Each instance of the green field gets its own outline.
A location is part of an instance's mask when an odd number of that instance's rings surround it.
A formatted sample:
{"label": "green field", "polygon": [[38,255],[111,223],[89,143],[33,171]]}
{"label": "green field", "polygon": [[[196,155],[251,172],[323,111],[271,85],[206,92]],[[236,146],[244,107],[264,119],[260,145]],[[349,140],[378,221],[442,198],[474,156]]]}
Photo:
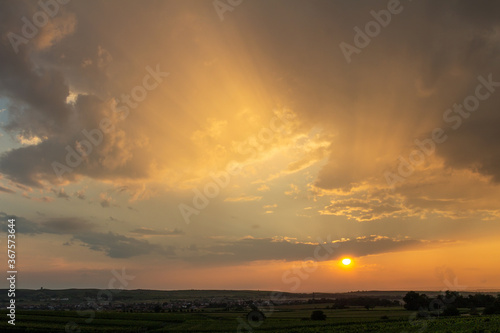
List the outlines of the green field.
{"label": "green field", "polygon": [[[500,316],[468,316],[411,320],[412,312],[397,308],[386,308],[380,307],[370,310],[354,307],[347,309],[325,309],[321,304],[311,304],[307,305],[285,306],[276,307],[274,311],[266,313],[267,317],[261,325],[253,328],[253,332],[311,332],[343,332],[347,333],[356,332],[454,332],[495,332],[500,333]],[[3,318],[0,328],[1,332],[65,332],[65,327],[69,328],[68,332],[226,332],[236,332],[238,327],[243,322],[248,324],[245,318],[248,311],[235,312],[218,309],[214,309],[210,311],[189,313],[134,313],[112,312],[95,312],[95,319],[89,320],[89,316],[80,316],[74,311],[16,311],[16,327],[7,324],[6,310],[0,311]],[[314,321],[309,319],[313,309],[321,309],[328,317],[323,321]],[[241,326],[241,332],[249,332]],[[67,325],[73,322],[75,326]],[[382,319],[383,315],[388,318]]]}

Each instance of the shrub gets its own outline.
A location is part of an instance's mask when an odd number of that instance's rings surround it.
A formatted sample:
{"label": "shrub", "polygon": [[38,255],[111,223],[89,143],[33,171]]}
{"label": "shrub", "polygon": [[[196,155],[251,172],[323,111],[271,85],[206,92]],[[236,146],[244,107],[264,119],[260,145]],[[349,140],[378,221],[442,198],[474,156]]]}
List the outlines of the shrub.
{"label": "shrub", "polygon": [[323,311],[319,310],[316,310],[312,312],[311,316],[311,320],[326,320],[326,316]]}
{"label": "shrub", "polygon": [[445,316],[459,316],[460,314],[459,310],[455,307],[457,306],[449,305],[443,311],[442,315]]}
{"label": "shrub", "polygon": [[490,306],[486,307],[483,311],[483,315],[490,315],[495,314],[495,308],[493,306]]}

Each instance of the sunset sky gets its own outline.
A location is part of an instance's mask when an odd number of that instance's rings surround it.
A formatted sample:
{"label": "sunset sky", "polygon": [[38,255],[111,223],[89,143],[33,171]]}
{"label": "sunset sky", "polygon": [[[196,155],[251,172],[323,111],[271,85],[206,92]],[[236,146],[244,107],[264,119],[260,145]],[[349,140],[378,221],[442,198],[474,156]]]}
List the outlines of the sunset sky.
{"label": "sunset sky", "polygon": [[[16,218],[18,288],[107,288],[115,269],[131,276],[126,289],[250,289],[292,291],[411,290],[463,290],[500,289],[500,57],[500,2],[459,0],[369,1],[286,0],[78,1],[57,0],[27,1],[9,0],[0,2],[0,258],[6,269],[7,219]],[[353,260],[348,267],[340,263],[346,256]]]}

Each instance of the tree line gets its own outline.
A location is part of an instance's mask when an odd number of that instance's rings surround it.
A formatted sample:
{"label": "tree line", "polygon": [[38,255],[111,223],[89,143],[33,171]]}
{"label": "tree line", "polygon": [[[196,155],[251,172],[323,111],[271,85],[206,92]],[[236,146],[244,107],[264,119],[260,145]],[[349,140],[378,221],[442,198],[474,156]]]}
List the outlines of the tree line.
{"label": "tree line", "polygon": [[444,295],[439,295],[433,298],[423,294],[414,291],[410,291],[402,298],[405,303],[404,308],[411,311],[435,311],[444,315],[459,315],[458,308],[471,308],[471,314],[477,314],[477,308],[484,308],[483,314],[500,314],[500,294],[495,297],[492,295],[477,293],[466,297],[455,291],[446,291]]}

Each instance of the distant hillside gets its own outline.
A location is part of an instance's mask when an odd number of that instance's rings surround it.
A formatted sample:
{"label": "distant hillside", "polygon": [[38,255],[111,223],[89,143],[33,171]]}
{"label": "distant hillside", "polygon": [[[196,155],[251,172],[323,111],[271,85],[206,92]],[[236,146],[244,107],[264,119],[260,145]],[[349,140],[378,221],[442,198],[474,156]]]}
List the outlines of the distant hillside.
{"label": "distant hillside", "polygon": [[[208,301],[217,300],[262,300],[271,299],[272,295],[272,291],[238,290],[174,290],[170,291],[162,290],[115,290],[83,289],[64,289],[60,290],[40,289],[36,290],[20,289],[16,291],[16,302],[19,304],[23,302],[34,304],[38,303],[55,302],[60,302],[77,303],[82,302],[99,297],[104,300],[107,300],[107,295],[112,295],[112,300],[126,303],[133,302],[160,302],[182,300],[204,300]],[[282,296],[289,300],[300,299],[310,299],[314,298],[318,300],[322,298],[334,299],[339,298],[366,297],[375,297],[383,299],[401,299],[408,291],[355,291],[357,292],[337,293],[282,293]],[[7,293],[7,289],[0,289],[0,302],[4,303],[8,302]],[[433,291],[418,291],[432,297],[443,292]],[[465,296],[478,292],[462,292],[461,294]],[[481,293],[496,295],[500,292],[491,292],[483,292]]]}

